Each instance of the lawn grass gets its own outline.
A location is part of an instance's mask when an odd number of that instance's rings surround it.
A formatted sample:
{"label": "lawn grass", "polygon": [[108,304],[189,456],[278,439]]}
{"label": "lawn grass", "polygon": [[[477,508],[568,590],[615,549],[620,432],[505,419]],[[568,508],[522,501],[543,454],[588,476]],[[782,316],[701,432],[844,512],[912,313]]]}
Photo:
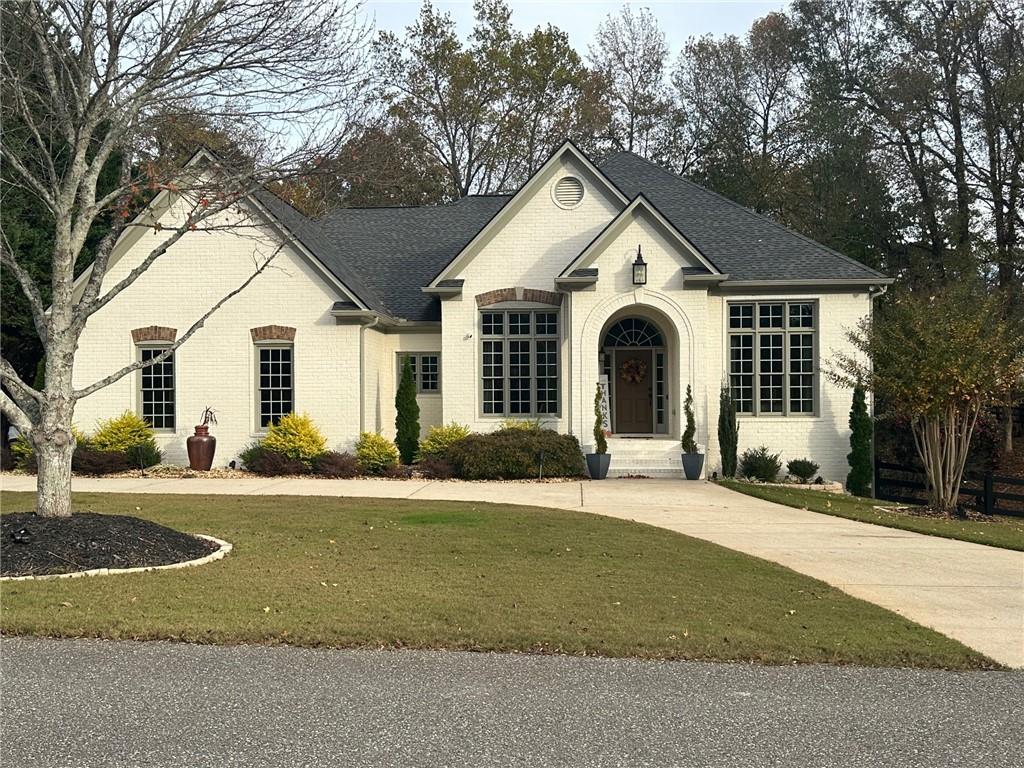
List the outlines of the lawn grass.
{"label": "lawn grass", "polygon": [[993,515],[992,522],[936,518],[878,510],[875,506],[897,506],[893,503],[867,498],[853,497],[819,491],[778,487],[724,479],[719,482],[722,486],[751,496],[789,506],[883,526],[1014,550],[1024,550],[1024,519]]}
{"label": "lawn grass", "polygon": [[[0,628],[4,633],[146,639],[163,638],[204,643],[255,643],[342,647],[410,647],[748,661],[853,663],[866,665],[983,668],[995,663],[955,641],[781,566],[662,529],[579,512],[474,503],[304,497],[137,495],[76,493],[76,509],[141,516],[178,529],[214,535],[232,542],[236,549],[222,561],[192,569],[68,580],[3,583]],[[0,498],[4,511],[25,510],[33,503],[31,494],[3,493]]]}

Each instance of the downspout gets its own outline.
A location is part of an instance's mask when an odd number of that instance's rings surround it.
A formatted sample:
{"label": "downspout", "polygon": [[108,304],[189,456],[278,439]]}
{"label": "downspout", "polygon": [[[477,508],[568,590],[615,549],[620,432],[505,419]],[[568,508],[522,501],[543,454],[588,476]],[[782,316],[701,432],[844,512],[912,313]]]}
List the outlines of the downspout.
{"label": "downspout", "polygon": [[568,328],[567,341],[568,372],[565,380],[569,383],[567,401],[568,435],[574,434],[573,419],[573,394],[576,389],[573,385],[573,337],[572,314],[572,292],[566,293],[566,313],[567,317],[565,327]]}
{"label": "downspout", "polygon": [[360,432],[366,432],[365,417],[365,342],[365,330],[373,328],[379,324],[380,320],[380,316],[376,316],[368,323],[364,323],[360,326],[359,339],[359,358],[360,372],[359,385],[360,421]]}

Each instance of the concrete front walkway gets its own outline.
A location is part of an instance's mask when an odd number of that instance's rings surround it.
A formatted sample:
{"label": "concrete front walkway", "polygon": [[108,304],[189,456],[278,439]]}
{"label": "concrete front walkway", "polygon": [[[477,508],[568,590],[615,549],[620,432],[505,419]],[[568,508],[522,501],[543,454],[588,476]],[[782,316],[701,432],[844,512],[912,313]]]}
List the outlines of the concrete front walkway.
{"label": "concrete front walkway", "polygon": [[[476,501],[518,504],[585,511],[663,527],[775,562],[831,584],[854,596],[876,603],[956,639],[1009,666],[1024,668],[1024,553],[882,527],[791,508],[743,495],[710,483],[675,480],[608,480],[600,482],[526,483],[478,483],[423,481],[280,479],[233,479],[75,478],[75,491],[121,493],[306,495]],[[34,491],[35,478],[4,474],[0,488],[11,491]]]}

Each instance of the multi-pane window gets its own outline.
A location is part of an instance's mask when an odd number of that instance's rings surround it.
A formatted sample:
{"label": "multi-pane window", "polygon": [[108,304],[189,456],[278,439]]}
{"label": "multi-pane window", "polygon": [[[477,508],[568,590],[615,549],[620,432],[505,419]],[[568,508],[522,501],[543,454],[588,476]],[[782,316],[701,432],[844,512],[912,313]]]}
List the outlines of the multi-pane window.
{"label": "multi-pane window", "polygon": [[294,385],[293,348],[289,345],[259,345],[257,349],[258,359],[257,384],[258,392],[258,410],[259,428],[264,429],[279,422],[280,418],[294,410]]}
{"label": "multi-pane window", "polygon": [[[140,369],[140,400],[142,417],[154,430],[175,430],[175,388],[174,355],[172,351],[166,359]],[[140,358],[143,363],[154,359],[165,352],[165,348],[157,347],[142,347],[140,351]]]}
{"label": "multi-pane window", "polygon": [[484,415],[503,415],[520,416],[557,414],[559,410],[558,311],[518,309],[506,311],[486,311],[481,314],[481,351],[482,407]]}
{"label": "multi-pane window", "polygon": [[418,393],[440,393],[440,378],[439,353],[403,353],[398,356],[398,378],[400,382],[406,359],[408,360],[411,368]]}
{"label": "multi-pane window", "polygon": [[728,308],[729,378],[732,395],[739,413],[760,414],[813,414],[815,410],[815,395],[816,303],[806,301],[765,301],[730,304]]}

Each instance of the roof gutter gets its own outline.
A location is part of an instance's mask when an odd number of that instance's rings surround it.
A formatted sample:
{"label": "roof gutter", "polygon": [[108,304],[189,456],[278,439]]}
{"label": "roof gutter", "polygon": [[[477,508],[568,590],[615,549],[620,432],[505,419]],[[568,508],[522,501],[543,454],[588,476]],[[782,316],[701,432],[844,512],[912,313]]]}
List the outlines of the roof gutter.
{"label": "roof gutter", "polygon": [[[891,285],[896,279],[882,276],[868,278],[816,279],[776,280],[729,280],[719,286],[722,291],[740,291],[750,289],[821,288],[873,288]],[[686,280],[693,279],[687,276]]]}

